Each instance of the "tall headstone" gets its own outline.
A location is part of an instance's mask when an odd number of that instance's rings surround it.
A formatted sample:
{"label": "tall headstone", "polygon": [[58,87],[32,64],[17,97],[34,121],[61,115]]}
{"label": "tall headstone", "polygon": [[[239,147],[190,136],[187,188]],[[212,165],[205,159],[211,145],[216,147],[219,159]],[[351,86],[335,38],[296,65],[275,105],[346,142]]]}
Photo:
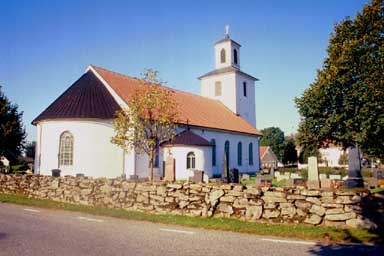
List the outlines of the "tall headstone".
{"label": "tall headstone", "polygon": [[318,166],[317,161],[317,157],[313,156],[312,156],[308,158],[308,180],[307,185],[309,189],[318,189],[320,188],[319,177]]}
{"label": "tall headstone", "polygon": [[223,184],[224,183],[228,183],[229,170],[228,165],[228,161],[226,152],[224,152],[222,166],[222,171],[221,176]]}
{"label": "tall headstone", "polygon": [[348,178],[345,182],[346,187],[349,188],[353,188],[364,187],[364,184],[361,172],[361,168],[360,153],[358,147],[351,147],[349,151],[348,157]]}
{"label": "tall headstone", "polygon": [[165,162],[164,179],[165,181],[169,181],[171,182],[175,181],[175,158],[168,156]]}

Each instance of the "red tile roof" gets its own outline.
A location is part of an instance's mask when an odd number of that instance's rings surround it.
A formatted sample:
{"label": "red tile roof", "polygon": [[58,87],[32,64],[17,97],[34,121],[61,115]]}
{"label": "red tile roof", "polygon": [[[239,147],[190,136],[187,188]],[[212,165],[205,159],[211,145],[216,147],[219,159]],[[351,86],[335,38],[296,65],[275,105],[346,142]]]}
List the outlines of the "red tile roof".
{"label": "red tile roof", "polygon": [[35,125],[39,121],[56,119],[79,118],[87,118],[110,119],[114,118],[116,111],[120,109],[119,106],[103,84],[95,75],[92,71],[89,71],[84,74],[36,118],[31,123]]}
{"label": "red tile roof", "polygon": [[190,130],[185,130],[173,137],[172,141],[163,143],[162,146],[172,146],[179,145],[208,146],[212,146],[212,143],[211,143],[202,137],[194,133]]}
{"label": "red tile roof", "polygon": [[269,146],[260,146],[259,151],[259,157],[262,158],[267,150],[268,150]]}
{"label": "red tile roof", "polygon": [[[174,98],[178,105],[179,117],[179,124],[184,124],[193,126],[217,129],[254,135],[263,135],[255,128],[244,119],[235,114],[224,105],[221,102],[194,94],[169,88],[172,92]],[[142,81],[136,78],[130,77],[95,66],[91,66],[108,84],[118,95],[121,99],[127,103],[138,88],[143,85]]]}

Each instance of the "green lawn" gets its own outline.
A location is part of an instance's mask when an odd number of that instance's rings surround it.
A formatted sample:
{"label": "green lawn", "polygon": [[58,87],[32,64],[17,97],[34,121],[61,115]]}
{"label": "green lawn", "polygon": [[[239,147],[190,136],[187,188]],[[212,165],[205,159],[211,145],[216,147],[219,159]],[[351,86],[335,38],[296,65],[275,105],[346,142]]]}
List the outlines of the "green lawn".
{"label": "green lawn", "polygon": [[261,235],[295,238],[321,241],[344,242],[359,242],[380,244],[384,244],[384,234],[383,230],[373,232],[357,229],[343,229],[331,227],[315,227],[303,225],[272,224],[266,223],[260,223],[246,222],[234,219],[216,218],[205,218],[165,215],[158,215],[134,211],[128,211],[121,209],[110,209],[56,202],[51,200],[45,200],[28,198],[22,195],[18,195],[0,194],[0,202],[7,203],[18,204],[43,208],[65,210],[126,219],[159,223],[173,224],[210,229],[223,230]]}

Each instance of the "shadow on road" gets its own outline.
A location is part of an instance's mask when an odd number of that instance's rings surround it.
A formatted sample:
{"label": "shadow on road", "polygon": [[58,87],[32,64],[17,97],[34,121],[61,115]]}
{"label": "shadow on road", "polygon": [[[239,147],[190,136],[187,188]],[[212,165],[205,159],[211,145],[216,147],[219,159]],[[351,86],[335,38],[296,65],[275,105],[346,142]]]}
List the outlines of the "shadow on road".
{"label": "shadow on road", "polygon": [[312,247],[309,251],[312,255],[316,255],[323,256],[327,255],[338,256],[347,256],[351,255],[355,256],[360,255],[384,255],[384,248],[383,246],[379,246],[357,245],[329,245],[319,244]]}
{"label": "shadow on road", "polygon": [[3,240],[7,238],[7,234],[5,233],[0,232],[0,240]]}

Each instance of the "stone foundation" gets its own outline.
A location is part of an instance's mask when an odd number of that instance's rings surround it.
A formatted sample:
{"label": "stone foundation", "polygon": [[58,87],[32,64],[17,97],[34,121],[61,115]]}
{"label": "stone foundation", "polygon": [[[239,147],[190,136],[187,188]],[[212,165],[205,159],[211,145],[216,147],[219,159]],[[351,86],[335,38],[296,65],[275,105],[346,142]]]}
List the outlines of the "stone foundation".
{"label": "stone foundation", "polygon": [[85,177],[58,177],[31,175],[10,175],[0,174],[0,193],[20,193],[30,197],[86,205],[111,208],[120,208],[128,210],[136,210],[152,213],[181,215],[197,217],[219,217],[234,218],[248,221],[286,223],[304,223],[310,225],[346,226],[364,228],[375,228],[384,224],[384,200],[382,195],[375,195],[368,192],[334,191],[309,190],[294,188],[290,189],[276,188],[258,188],[254,185],[222,184],[193,184],[134,182],[122,179],[96,179]]}

